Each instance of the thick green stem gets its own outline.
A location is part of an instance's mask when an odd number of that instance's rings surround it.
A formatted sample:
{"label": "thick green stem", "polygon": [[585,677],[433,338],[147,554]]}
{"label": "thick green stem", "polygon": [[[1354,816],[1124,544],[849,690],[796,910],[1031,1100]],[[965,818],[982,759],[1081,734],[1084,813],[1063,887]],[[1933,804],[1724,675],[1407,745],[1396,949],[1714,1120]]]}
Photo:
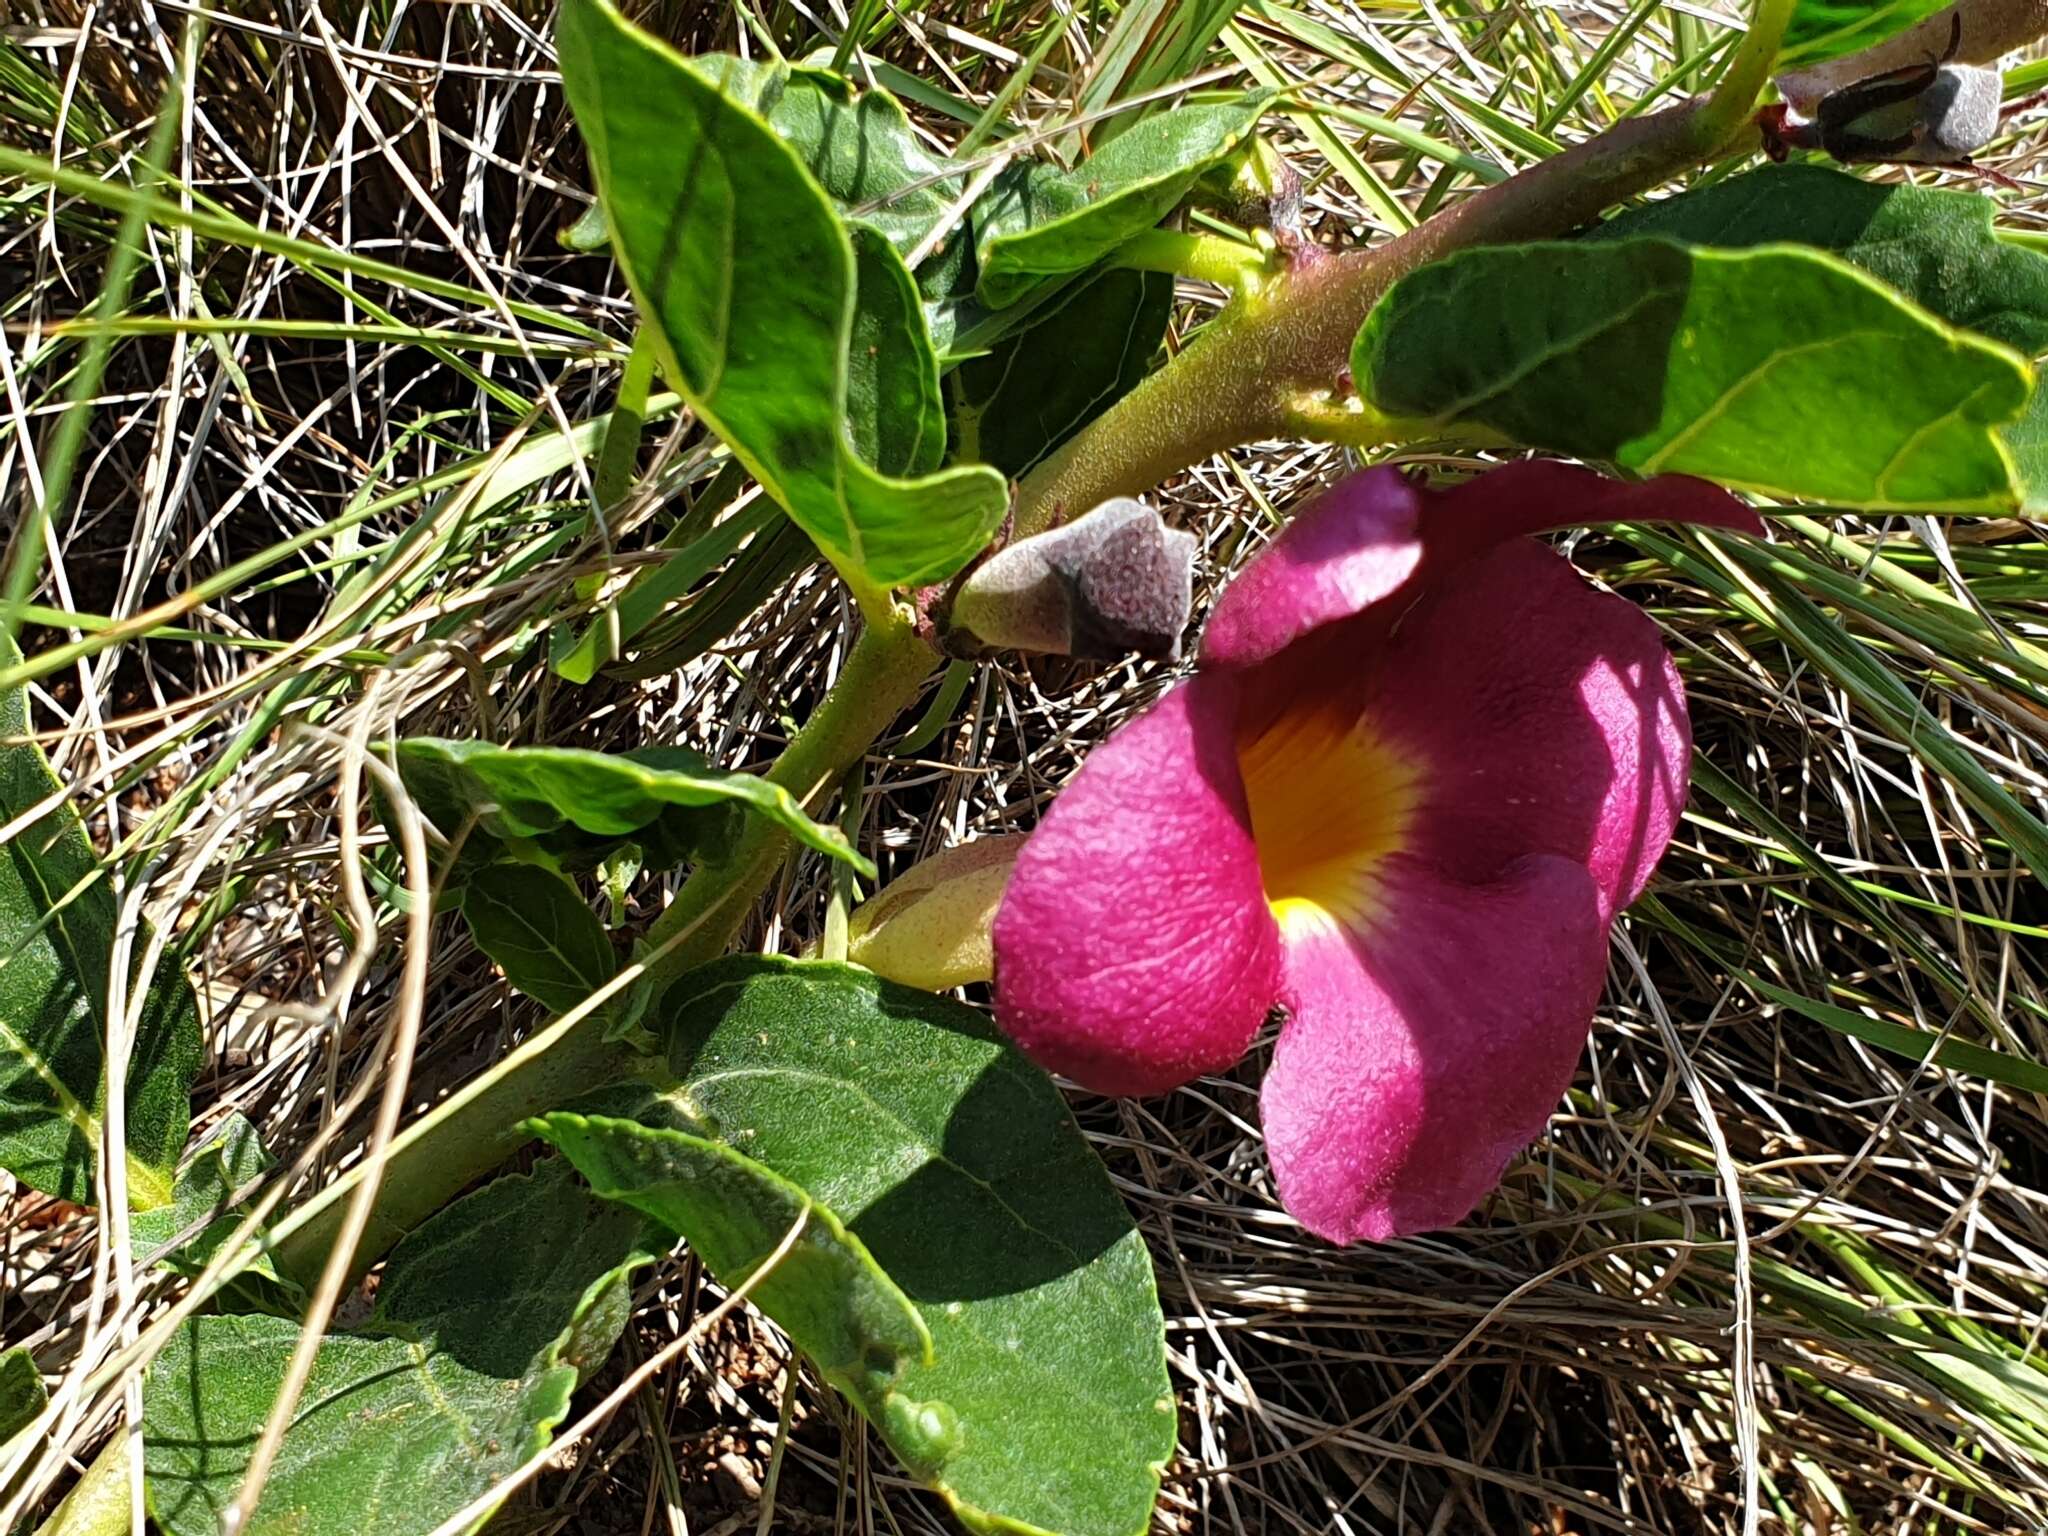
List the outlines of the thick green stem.
{"label": "thick green stem", "polygon": [[[903,617],[892,615],[889,621],[867,625],[823,701],[765,776],[806,804],[828,784],[835,783],[915,697],[918,688],[940,660]],[[649,967],[656,989],[678,975],[723,953],[736,929],[789,849],[788,835],[759,818],[750,818],[730,856],[695,870],[645,938],[652,950],[685,936]]]}

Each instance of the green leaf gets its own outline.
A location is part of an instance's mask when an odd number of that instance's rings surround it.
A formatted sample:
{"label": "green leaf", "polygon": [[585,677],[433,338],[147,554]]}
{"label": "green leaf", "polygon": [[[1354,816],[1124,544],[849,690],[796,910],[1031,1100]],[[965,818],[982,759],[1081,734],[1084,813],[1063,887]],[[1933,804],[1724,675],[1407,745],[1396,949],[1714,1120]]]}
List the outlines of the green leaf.
{"label": "green leaf", "polygon": [[0,1353],[0,1447],[4,1445],[36,1419],[47,1405],[47,1393],[30,1351],[25,1347],[15,1347]]}
{"label": "green leaf", "polygon": [[[1655,235],[1735,250],[1777,242],[1797,242],[1827,250],[1886,283],[1947,323],[1988,336],[2034,359],[2048,351],[2048,255],[1999,240],[1994,224],[1995,203],[1983,195],[1902,184],[1876,184],[1842,171],[1810,163],[1768,167],[1622,214],[1582,238],[1601,240]],[[2024,415],[2003,430],[2034,510],[2048,504],[2048,392],[2037,382]]]}
{"label": "green leaf", "polygon": [[484,741],[419,737],[398,742],[394,759],[404,782],[442,831],[451,833],[472,813],[488,835],[508,842],[548,837],[570,827],[604,840],[631,837],[660,822],[671,809],[732,805],[769,819],[804,844],[872,876],[872,865],[854,850],[839,830],[811,820],[787,790],[752,775],[713,768],[698,754],[682,747],[649,747],[616,754],[574,748],[501,746]]}
{"label": "green leaf", "polygon": [[[1146,1248],[1052,1084],[977,1011],[843,965],[735,956],[682,977],[657,1005],[675,1086],[636,1117],[666,1140],[587,1114],[583,1126],[554,1122],[571,1157],[593,1158],[593,1177],[654,1209],[655,1193],[691,1180],[689,1160],[671,1161],[664,1148],[723,1144],[789,1181],[855,1238],[922,1315],[934,1350],[927,1364],[898,1349],[892,1390],[840,1382],[914,1473],[937,1489],[972,1530],[1134,1536],[1146,1529],[1176,1425],[1156,1295]],[[850,1291],[833,1307],[812,1299],[803,1327],[842,1329],[857,1300]],[[753,1249],[787,1228],[763,1217],[754,1224]],[[798,1322],[763,1305],[795,1333]]]}
{"label": "green leaf", "polygon": [[573,885],[559,876],[531,867],[497,863],[472,876],[463,896],[462,911],[477,945],[503,970],[510,985],[558,1014],[570,1012],[616,974],[619,963],[606,929]]}
{"label": "green leaf", "polygon": [[1165,335],[1173,300],[1173,280],[1165,274],[1112,269],[1076,288],[1043,319],[997,345],[990,353],[963,363],[948,379],[956,451],[963,457],[984,461],[1016,479],[1130,390],[1146,375]]}
{"label": "green leaf", "polygon": [[[197,1149],[177,1175],[170,1203],[131,1217],[130,1244],[137,1261],[153,1261],[179,1274],[197,1275],[238,1226],[245,1212],[234,1197],[275,1166],[275,1160],[262,1145],[257,1128],[239,1110],[228,1115]],[[283,1284],[267,1256],[258,1256],[245,1271]],[[189,1233],[181,1243],[173,1241]]]}
{"label": "green leaf", "polygon": [[946,420],[940,392],[938,364],[917,289],[897,252],[877,231],[855,225],[851,230],[857,270],[857,299],[848,349],[847,406],[851,438],[862,461],[889,474],[928,474],[938,468],[946,449]]}
{"label": "green leaf", "polygon": [[611,1091],[597,1104],[553,1113],[533,1121],[535,1132],[562,1149],[599,1194],[632,1206],[681,1235],[725,1283],[736,1286],[751,1277],[795,1229],[799,1233],[790,1250],[759,1280],[751,1294],[758,1306],[781,1323],[831,1383],[858,1401],[878,1405],[878,1421],[917,1427],[944,1415],[897,1392],[895,1383],[906,1365],[929,1363],[933,1346],[921,1315],[834,1212],[816,1203],[802,1188],[728,1145],[698,1133],[672,1102],[644,1086],[624,1097]]}
{"label": "green leaf", "polygon": [[1019,162],[1006,170],[976,205],[974,219],[980,271],[977,293],[984,302],[999,308],[1014,302],[1045,279],[1084,271],[1173,210],[1201,176],[1223,161],[1249,135],[1274,92],[1258,90],[1226,103],[1185,105],[1147,117],[1071,169],[1040,161]]}
{"label": "green leaf", "polygon": [[567,94],[588,148],[622,271],[661,342],[665,374],[859,592],[941,580],[986,545],[1007,510],[1007,488],[995,472],[974,466],[911,479],[896,479],[863,463],[848,430],[849,340],[856,307],[854,247],[826,195],[795,153],[763,119],[711,85],[670,48],[624,22],[607,0],[565,0],[557,38]]}
{"label": "green leaf", "polygon": [[[398,1536],[431,1530],[546,1445],[579,1383],[608,1353],[628,1314],[630,1272],[650,1259],[638,1215],[585,1191],[558,1158],[527,1175],[500,1179],[440,1212],[404,1240],[391,1257],[371,1321],[361,1332],[327,1337],[249,1529],[254,1536]],[[188,1321],[152,1366],[144,1391],[145,1464],[151,1512],[168,1536],[218,1536],[301,1329],[295,1320],[260,1316],[207,1316]]]}
{"label": "green leaf", "polygon": [[1942,323],[1840,259],[1788,245],[1732,252],[1639,238],[1476,249],[1421,269],[1394,285],[1370,314],[1353,347],[1353,371],[1365,400],[1413,432],[1475,432],[1647,473],[1689,473],[1765,494],[1867,508],[1930,511],[2010,511],[2020,503],[2015,468],[1997,430],[2025,407],[2032,377],[2024,361],[2007,348]]}
{"label": "green leaf", "polygon": [[1780,67],[1810,65],[1871,47],[1946,8],[1951,0],[1798,0],[1781,46]]}
{"label": "green leaf", "polygon": [[[685,57],[684,64],[713,87],[747,106],[772,127],[828,196],[843,219],[876,229],[906,260],[950,211],[970,170],[930,151],[919,141],[900,102],[886,90],[875,88],[856,93],[849,81],[826,68],[739,59],[733,55],[707,54]],[[929,294],[950,293],[960,284],[973,243],[967,238],[944,239],[918,270],[919,287]]]}
{"label": "green leaf", "polygon": [[[113,894],[74,805],[64,799],[0,846],[0,1166],[37,1190],[81,1204],[94,1202],[97,1150],[103,1139],[108,1001],[117,914]],[[125,1169],[131,1206],[147,1210],[172,1198],[172,1175],[189,1127],[189,1090],[201,1062],[201,1038],[195,998],[176,958],[166,953],[140,1009],[125,1079]],[[40,749],[30,739],[25,689],[0,690],[0,823],[12,823],[63,790]],[[11,639],[0,633],[0,670],[17,665],[23,658]],[[129,949],[139,955],[151,937],[145,924]]]}

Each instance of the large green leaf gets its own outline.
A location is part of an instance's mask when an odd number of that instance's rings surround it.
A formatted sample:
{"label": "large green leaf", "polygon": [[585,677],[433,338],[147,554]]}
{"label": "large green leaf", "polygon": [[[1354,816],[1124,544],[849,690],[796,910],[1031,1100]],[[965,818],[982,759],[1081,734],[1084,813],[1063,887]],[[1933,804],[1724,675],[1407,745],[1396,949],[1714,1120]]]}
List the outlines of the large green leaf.
{"label": "large green leaf", "polygon": [[848,352],[847,413],[852,440],[863,461],[895,474],[928,474],[938,468],[946,450],[946,423],[936,356],[916,286],[895,249],[874,229],[856,226],[850,232],[856,257],[858,302],[854,312]]}
{"label": "large green leaf", "polygon": [[949,377],[955,450],[963,457],[989,463],[1016,479],[1143,379],[1163,339],[1172,309],[1173,283],[1170,275],[1112,269],[1076,288],[1041,320],[996,345],[988,354],[965,362]]}
{"label": "large green leaf", "polygon": [[1172,211],[1200,177],[1225,160],[1250,133],[1274,92],[1257,91],[1230,102],[1185,105],[1147,117],[1071,169],[1036,160],[1010,166],[976,205],[974,219],[979,267],[978,294],[996,308],[1014,302],[1045,279],[1082,272]]}
{"label": "large green leaf", "polygon": [[[825,68],[714,55],[693,55],[684,61],[691,70],[762,117],[791,148],[844,218],[875,228],[906,260],[950,211],[968,172],[927,149],[918,139],[899,100],[879,87],[857,92],[847,80]],[[919,285],[928,293],[950,292],[967,272],[972,242],[964,238],[944,239],[918,270]]]}
{"label": "large green leaf", "polygon": [[[406,1238],[391,1257],[371,1322],[360,1332],[327,1337],[248,1531],[259,1536],[394,1536],[427,1531],[489,1489],[548,1441],[578,1383],[607,1356],[629,1313],[629,1273],[648,1259],[639,1216],[580,1187],[558,1158],[527,1175],[501,1179],[447,1208]],[[153,1364],[144,1390],[145,1463],[151,1512],[168,1536],[218,1536],[301,1329],[295,1320],[258,1316],[208,1316],[189,1321]]]}
{"label": "large green leaf", "polygon": [[[1715,247],[1742,248],[1793,241],[1825,249],[1875,276],[1948,323],[1989,336],[2034,359],[2048,351],[2048,256],[1998,239],[1994,224],[1995,204],[1983,195],[1910,185],[1875,183],[1823,165],[1789,164],[1768,167],[1622,214],[1585,236],[1596,241],[1654,234]],[[2048,500],[2048,391],[2037,382],[2024,415],[2004,430],[2033,510]]]}
{"label": "large green leaf", "polygon": [[1002,478],[984,467],[967,467],[901,480],[863,461],[847,428],[849,341],[855,312],[856,264],[852,242],[826,194],[791,147],[759,116],[709,83],[672,50],[624,21],[608,0],[564,0],[557,42],[567,93],[588,148],[621,268],[659,339],[665,374],[858,590],[931,582],[950,574],[988,542],[1007,508]]}
{"label": "large green leaf", "polygon": [[1782,66],[1808,65],[1869,48],[1946,8],[1951,0],[1797,0],[1781,49]]}
{"label": "large green leaf", "polygon": [[452,835],[470,815],[488,836],[512,844],[555,837],[569,827],[599,839],[634,838],[663,823],[672,809],[735,806],[773,821],[802,843],[871,875],[872,867],[837,829],[814,822],[787,791],[757,776],[713,768],[698,754],[683,747],[647,747],[616,754],[574,748],[501,746],[480,740],[419,737],[398,742],[394,759],[404,782],[441,830]]}
{"label": "large green leaf", "polygon": [[919,1433],[929,1417],[943,1423],[945,1415],[898,1392],[897,1381],[906,1366],[930,1362],[932,1344],[922,1316],[833,1211],[816,1203],[803,1188],[724,1142],[707,1137],[671,1100],[650,1087],[637,1085],[535,1120],[535,1131],[562,1149],[599,1194],[635,1207],[684,1237],[715,1272],[733,1286],[751,1278],[794,1231],[794,1243],[754,1285],[754,1302],[780,1321],[831,1383],[872,1409],[878,1422]]}
{"label": "large green leaf", "polygon": [[[92,1203],[106,1106],[105,1048],[117,912],[114,895],[73,805],[61,797],[57,806],[14,833],[0,848],[0,1167],[38,1190],[79,1203]],[[201,1039],[195,999],[179,964],[167,954],[142,1002],[125,1078],[125,1170],[131,1206],[147,1210],[172,1198],[173,1172],[189,1127],[189,1090],[201,1062]],[[63,789],[29,734],[25,689],[0,690],[0,825],[15,821]],[[0,670],[22,661],[12,640],[0,632]],[[138,954],[150,940],[145,926],[129,947]]]}
{"label": "large green leaf", "polygon": [[[1146,1528],[1176,1427],[1151,1266],[1141,1239],[1050,1081],[973,1009],[839,965],[738,956],[689,974],[663,995],[655,1028],[667,1035],[673,1090],[638,1112],[639,1127],[592,1114],[548,1128],[599,1183],[654,1211],[659,1198],[693,1180],[704,1143],[722,1144],[775,1172],[844,1226],[921,1314],[933,1347],[928,1364],[899,1346],[888,1386],[839,1381],[908,1465],[978,1531],[1052,1531],[1064,1536],[1134,1536]],[[778,1316],[803,1340],[801,1329],[846,1328],[859,1293],[848,1290],[833,1308],[813,1298],[810,1316]],[[750,1253],[780,1234],[779,1214],[750,1220]]]}
{"label": "large green leaf", "polygon": [[1419,270],[1393,286],[1365,322],[1353,349],[1353,371],[1366,401],[1418,431],[1474,432],[1650,473],[1689,473],[1769,495],[1880,509],[2008,512],[2021,502],[2014,463],[1998,432],[2024,409],[2032,379],[2025,361],[2000,344],[1946,325],[1843,260],[1790,245],[1725,251],[1636,238],[1475,249]]}
{"label": "large green leaf", "polygon": [[461,908],[478,947],[502,968],[510,985],[558,1014],[570,1012],[618,972],[617,956],[602,923],[572,884],[554,873],[521,865],[495,864],[470,877]]}

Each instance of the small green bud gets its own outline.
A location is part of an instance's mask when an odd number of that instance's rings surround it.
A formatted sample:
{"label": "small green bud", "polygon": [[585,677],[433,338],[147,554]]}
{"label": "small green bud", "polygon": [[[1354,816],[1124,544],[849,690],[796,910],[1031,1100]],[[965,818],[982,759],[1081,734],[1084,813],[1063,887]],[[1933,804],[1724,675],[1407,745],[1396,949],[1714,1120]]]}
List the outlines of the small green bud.
{"label": "small green bud", "polygon": [[948,849],[912,867],[849,915],[847,959],[892,980],[934,992],[993,978],[991,927],[1024,836],[1014,835],[982,838]]}

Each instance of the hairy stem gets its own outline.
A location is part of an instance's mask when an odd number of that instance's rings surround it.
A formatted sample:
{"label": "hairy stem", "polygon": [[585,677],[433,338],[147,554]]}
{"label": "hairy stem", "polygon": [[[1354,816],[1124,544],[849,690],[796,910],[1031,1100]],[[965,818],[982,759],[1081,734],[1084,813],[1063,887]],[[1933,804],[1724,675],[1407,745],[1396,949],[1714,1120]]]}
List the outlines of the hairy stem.
{"label": "hairy stem", "polygon": [[[765,776],[806,804],[823,788],[839,780],[911,701],[940,659],[902,616],[894,615],[865,627],[823,701]],[[679,935],[688,935],[649,966],[655,987],[723,953],[740,923],[789,849],[788,835],[760,818],[750,818],[730,856],[697,868],[646,935],[646,946],[659,949]]]}

